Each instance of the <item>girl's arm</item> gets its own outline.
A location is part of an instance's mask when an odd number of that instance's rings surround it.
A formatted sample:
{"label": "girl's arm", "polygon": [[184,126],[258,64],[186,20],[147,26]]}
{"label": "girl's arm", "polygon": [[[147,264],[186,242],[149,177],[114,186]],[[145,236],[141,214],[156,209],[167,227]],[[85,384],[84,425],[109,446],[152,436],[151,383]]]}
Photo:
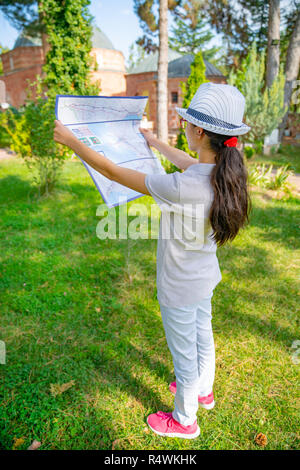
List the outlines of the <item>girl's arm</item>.
{"label": "girl's arm", "polygon": [[156,138],[153,133],[149,130],[140,128],[140,132],[143,134],[149,145],[154,147],[161,153],[170,161],[175,164],[179,168],[184,170],[195,163],[199,163],[197,159],[192,157],[185,152],[179,149],[172,147]]}
{"label": "girl's arm", "polygon": [[87,163],[93,168],[109,179],[117,182],[134,190],[143,194],[150,195],[150,194],[145,184],[145,180],[146,174],[138,171],[118,166],[102,155],[93,150],[84,144],[74,136],[72,132],[59,121],[55,119],[54,140],[57,142],[67,146],[71,149]]}

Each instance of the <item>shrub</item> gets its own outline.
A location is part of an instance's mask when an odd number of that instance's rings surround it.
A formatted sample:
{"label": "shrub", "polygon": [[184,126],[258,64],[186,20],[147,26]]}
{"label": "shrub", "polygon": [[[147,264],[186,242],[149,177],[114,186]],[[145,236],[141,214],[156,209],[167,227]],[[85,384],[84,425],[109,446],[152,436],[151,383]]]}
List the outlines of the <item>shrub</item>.
{"label": "shrub", "polygon": [[[13,124],[10,113],[8,116],[6,115],[7,111],[0,111],[0,148],[7,148],[11,146],[12,142],[11,137],[9,133],[6,128],[6,123],[8,117],[8,123],[11,128]],[[14,114],[14,119],[16,119],[16,117],[20,115],[19,111],[15,108],[14,107],[10,107],[10,112]]]}
{"label": "shrub", "polygon": [[256,153],[254,148],[249,146],[245,146],[244,149],[244,154],[247,160],[248,159],[249,159]]}
{"label": "shrub", "polygon": [[16,114],[9,109],[4,115],[2,123],[7,133],[10,137],[10,147],[20,157],[24,159],[28,168],[33,171],[33,179],[38,189],[40,195],[47,194],[51,192],[56,182],[62,165],[64,161],[72,152],[67,148],[55,143],[53,139],[53,135],[55,114],[54,110],[55,108],[54,100],[46,99],[39,97],[34,101],[28,101],[20,113]]}
{"label": "shrub", "polygon": [[272,190],[282,189],[286,190],[288,187],[287,179],[292,172],[289,168],[289,164],[278,168],[274,176],[272,175],[273,165],[270,165],[267,169],[265,164],[260,165],[254,165],[248,172],[248,177],[249,183],[266,189],[274,189]]}

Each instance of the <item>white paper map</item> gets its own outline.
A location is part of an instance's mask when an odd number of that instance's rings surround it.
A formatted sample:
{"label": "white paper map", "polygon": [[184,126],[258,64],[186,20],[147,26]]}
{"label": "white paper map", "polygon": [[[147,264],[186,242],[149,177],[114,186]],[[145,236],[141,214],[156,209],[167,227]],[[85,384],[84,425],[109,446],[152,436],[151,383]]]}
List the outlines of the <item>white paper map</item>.
{"label": "white paper map", "polygon": [[[114,97],[57,95],[55,112],[56,118],[71,130],[74,135],[85,144],[106,157],[118,165],[148,174],[161,174],[165,172],[160,162],[149,148],[144,137],[139,131],[140,124],[148,97]],[[81,159],[92,178],[104,201],[108,207],[113,207],[144,195],[108,179],[94,169]]]}

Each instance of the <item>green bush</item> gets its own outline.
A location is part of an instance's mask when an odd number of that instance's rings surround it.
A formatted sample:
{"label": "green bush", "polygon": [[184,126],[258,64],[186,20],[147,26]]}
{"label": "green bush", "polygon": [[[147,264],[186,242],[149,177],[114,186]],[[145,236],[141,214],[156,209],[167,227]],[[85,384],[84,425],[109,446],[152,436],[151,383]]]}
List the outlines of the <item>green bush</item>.
{"label": "green bush", "polygon": [[[5,126],[7,119],[7,114],[6,116],[7,111],[3,111],[1,112],[0,113],[0,148],[7,148],[11,147],[12,142],[11,137],[7,130]],[[15,120],[20,114],[20,113],[16,108],[12,107],[10,107],[10,112],[13,113]],[[9,126],[12,127],[13,123],[11,117],[9,113],[8,120]]]}
{"label": "green bush", "polygon": [[176,171],[182,171],[179,169],[171,162],[166,158],[157,150],[153,148],[152,150],[157,157],[161,163],[167,174],[168,173],[172,173]]}
{"label": "green bush", "polygon": [[247,147],[244,147],[244,154],[247,160],[248,159],[249,159],[256,153],[254,148],[249,146],[245,146]]}
{"label": "green bush", "polygon": [[275,190],[280,189],[286,190],[288,187],[287,179],[292,172],[289,168],[289,164],[278,168],[274,177],[272,174],[273,166],[272,164],[267,168],[265,164],[260,165],[255,165],[248,171],[248,175],[249,183],[266,189],[271,189]]}
{"label": "green bush", "polygon": [[257,154],[263,154],[264,146],[264,142],[259,140],[256,140],[254,143],[254,147],[256,155]]}
{"label": "green bush", "polygon": [[33,171],[33,179],[38,189],[40,195],[47,194],[53,190],[62,165],[65,159],[71,155],[71,151],[65,147],[55,143],[53,139],[53,135],[55,114],[55,103],[53,99],[46,99],[39,96],[36,101],[28,100],[25,105],[19,113],[15,113],[9,109],[2,117],[2,123],[10,139],[10,147],[19,157],[23,158],[29,169]]}

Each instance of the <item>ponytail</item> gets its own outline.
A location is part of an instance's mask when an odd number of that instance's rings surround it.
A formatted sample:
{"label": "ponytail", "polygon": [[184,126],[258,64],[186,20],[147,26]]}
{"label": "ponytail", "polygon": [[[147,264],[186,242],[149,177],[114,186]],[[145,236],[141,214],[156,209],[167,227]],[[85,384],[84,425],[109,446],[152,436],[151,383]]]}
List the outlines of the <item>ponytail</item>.
{"label": "ponytail", "polygon": [[214,199],[209,214],[209,218],[213,231],[213,239],[219,247],[223,245],[228,241],[232,241],[237,235],[240,229],[249,222],[249,214],[252,208],[248,185],[248,173],[242,155],[236,147],[224,147],[224,143],[229,137],[204,130],[209,139],[210,148],[216,153],[216,164],[211,174],[211,182],[214,193]]}

